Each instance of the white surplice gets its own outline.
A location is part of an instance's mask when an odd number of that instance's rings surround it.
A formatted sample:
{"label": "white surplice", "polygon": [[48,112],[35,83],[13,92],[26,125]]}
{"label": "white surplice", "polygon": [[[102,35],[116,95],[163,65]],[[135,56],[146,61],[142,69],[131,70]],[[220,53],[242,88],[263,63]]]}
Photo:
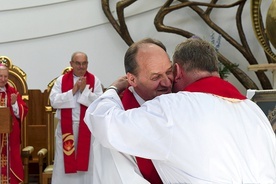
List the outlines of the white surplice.
{"label": "white surplice", "polygon": [[233,101],[210,94],[199,93],[195,92],[181,92],[174,94],[166,94],[144,103],[140,108],[124,111],[120,99],[114,90],[107,90],[101,97],[91,104],[86,112],[85,121],[95,137],[103,146],[113,149],[132,155],[148,158],[152,160],[160,176],[165,183],[222,184],[226,183],[263,184],[276,184],[276,139],[271,126],[265,115],[259,107],[252,100]]}
{"label": "white surplice", "polygon": [[[146,179],[144,179],[137,165],[135,157],[127,154],[122,153],[116,150],[103,147],[98,140],[93,138],[93,149],[92,147],[93,155],[93,161],[92,159],[93,167],[93,184],[150,184]],[[134,93],[134,96],[140,105],[146,102],[134,91],[133,87],[129,87],[130,91]]]}
{"label": "white surplice", "polygon": [[[61,88],[62,79],[63,75],[57,78],[57,79],[51,91],[50,96],[50,100],[52,107],[56,109],[56,117],[59,121],[55,133],[55,150],[54,165],[54,169],[52,179],[52,184],[88,184],[92,183],[92,171],[93,169],[91,160],[89,163],[88,172],[79,172],[71,174],[65,174],[64,166],[63,147],[62,135],[60,121],[60,110],[64,108],[72,108],[73,131],[75,142],[75,148],[77,148],[78,136],[79,125],[80,109],[80,104],[87,106],[87,107],[96,99],[103,93],[101,83],[99,79],[95,76],[94,92],[89,89],[89,85],[86,86],[82,93],[77,92],[73,96],[72,90],[62,93]],[[80,77],[74,76],[74,85]],[[90,159],[93,155],[90,150]],[[92,139],[91,142],[92,145]]]}

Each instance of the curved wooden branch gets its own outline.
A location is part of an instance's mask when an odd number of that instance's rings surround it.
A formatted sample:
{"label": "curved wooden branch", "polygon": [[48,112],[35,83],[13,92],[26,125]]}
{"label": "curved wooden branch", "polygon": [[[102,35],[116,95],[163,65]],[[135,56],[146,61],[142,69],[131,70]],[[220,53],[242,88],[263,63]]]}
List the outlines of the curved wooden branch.
{"label": "curved wooden branch", "polygon": [[219,52],[218,54],[218,58],[221,63],[225,66],[229,68],[230,72],[234,75],[237,80],[240,81],[243,86],[247,89],[258,89],[258,87],[255,83],[251,78],[247,76],[248,75],[239,68],[237,67],[230,67],[233,66],[233,63],[231,62],[221,54]]}
{"label": "curved wooden branch", "polygon": [[[250,64],[258,64],[257,60],[253,55],[248,44],[242,25],[242,19],[241,19],[243,10],[246,0],[238,0],[230,4],[217,4],[218,0],[212,0],[208,3],[191,1],[187,0],[178,0],[179,3],[172,5],[175,0],[167,0],[158,12],[154,20],[154,24],[158,32],[165,32],[177,34],[182,36],[188,38],[194,35],[193,33],[176,27],[172,27],[163,23],[165,16],[173,11],[186,7],[190,8],[196,12],[205,23],[212,29],[219,34],[230,44],[240,52],[248,62]],[[109,4],[109,0],[102,0],[102,7],[105,14],[115,29],[126,43],[130,46],[133,42],[125,21],[124,13],[124,9],[132,4],[138,0],[122,0],[117,2],[116,6],[116,10],[118,18],[118,22],[114,17],[110,11]],[[230,8],[238,6],[236,14],[236,20],[237,28],[240,39],[240,43],[232,37],[219,26],[213,22],[211,18],[211,14],[214,8]],[[258,89],[257,85],[254,82],[244,71],[237,67],[229,67],[233,66],[233,62],[229,60],[220,53],[218,53],[219,59],[222,64],[230,69],[231,72],[246,89]],[[261,84],[263,89],[271,89],[272,87],[270,82],[268,78],[263,71],[257,71],[256,74]],[[200,6],[206,7],[205,12]],[[268,61],[271,62],[271,58],[267,56]]]}
{"label": "curved wooden branch", "polygon": [[[208,3],[199,3],[191,2],[183,0],[182,3],[172,6],[170,6],[172,1],[168,0],[160,9],[155,18],[155,26],[158,31],[171,32],[187,37],[191,37],[191,33],[168,26],[163,25],[163,21],[166,15],[173,11],[180,8],[189,7],[195,11],[205,22],[207,25],[221,35],[242,54],[247,60],[251,64],[257,64],[257,62],[250,50],[247,43],[246,38],[244,34],[241,22],[241,14],[245,1],[238,1],[232,4],[228,5],[216,5],[217,0],[213,0],[210,4]],[[223,8],[227,8],[231,7],[239,5],[236,17],[237,19],[237,25],[238,31],[242,41],[243,46],[240,44],[222,29],[211,20],[210,16],[212,9],[218,7]],[[245,88],[252,88],[256,89],[257,86],[243,71],[236,67],[231,69],[231,73],[243,84]],[[266,75],[262,72],[256,72],[257,76],[260,81],[263,88],[266,89],[271,89],[272,87]],[[219,57],[220,61],[226,66],[229,66],[230,61],[223,57]],[[209,7],[204,11],[198,7],[199,5]]]}
{"label": "curved wooden branch", "polygon": [[[246,47],[247,43],[246,38],[244,35],[244,33],[241,22],[241,16],[242,10],[244,6],[245,1],[239,1],[239,5],[238,10],[236,15],[237,25],[238,32],[242,42],[244,45],[239,44],[239,43],[222,29],[213,22],[210,18],[210,16],[205,16],[205,15],[200,8],[196,7],[192,7],[199,15],[205,22],[211,28],[217,32],[224,38],[240,52],[246,59],[249,63],[250,64],[255,64],[259,63],[257,61],[251,52],[249,47]],[[270,89],[272,88],[271,84],[269,80],[263,71],[258,71],[260,72],[256,72],[256,74],[261,84],[263,89]],[[251,80],[246,74],[242,76],[246,76],[246,78],[242,77],[237,79],[245,86],[247,82]],[[237,76],[237,75],[236,71],[232,71],[235,76]],[[253,86],[249,88],[253,89]]]}
{"label": "curved wooden branch", "polygon": [[112,13],[110,10],[109,0],[102,0],[102,8],[105,14],[109,21],[117,32],[126,43],[130,46],[133,42],[133,41],[130,35],[127,27],[125,22],[124,13],[124,9],[128,6],[135,2],[137,0],[129,0],[119,1],[116,5],[116,9],[118,17],[119,23],[116,20],[112,14]]}
{"label": "curved wooden branch", "polygon": [[138,0],[123,0],[125,1],[121,1],[117,2],[116,8],[119,22],[121,26],[120,26],[123,37],[126,43],[130,46],[133,42],[133,41],[129,33],[127,26],[125,22],[124,11],[124,9],[132,4]]}
{"label": "curved wooden branch", "polygon": [[182,5],[175,5],[174,8],[170,8],[172,7],[170,6],[173,1],[174,0],[167,0],[163,6],[160,9],[155,17],[154,22],[155,28],[156,26],[157,31],[161,31],[170,33],[174,33],[182,36],[188,38],[194,35],[193,33],[180,29],[174,27],[166,26],[165,26],[163,22],[165,16],[172,11],[182,8]]}
{"label": "curved wooden branch", "polygon": [[[245,0],[243,3],[242,2],[238,8],[236,16],[237,26],[238,31],[242,46],[245,50],[244,55],[250,65],[254,64],[258,64],[258,63],[253,54],[249,46],[245,35],[244,30],[242,26],[242,20],[241,20],[243,9],[245,4]],[[271,89],[272,87],[272,86],[267,76],[265,75],[264,71],[257,71],[259,72],[255,72],[255,73],[257,76],[263,89]],[[252,87],[251,89],[253,89]]]}

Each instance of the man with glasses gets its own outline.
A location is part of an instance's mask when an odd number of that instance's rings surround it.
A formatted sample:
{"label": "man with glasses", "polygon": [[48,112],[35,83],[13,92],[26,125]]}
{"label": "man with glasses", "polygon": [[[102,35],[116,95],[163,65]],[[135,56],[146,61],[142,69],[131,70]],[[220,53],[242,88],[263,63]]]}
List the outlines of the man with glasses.
{"label": "man with glasses", "polygon": [[57,78],[50,94],[50,101],[53,108],[57,109],[56,113],[56,117],[59,121],[56,130],[55,136],[56,138],[55,157],[52,181],[53,184],[58,184],[62,183],[71,184],[69,183],[75,184],[92,183],[92,167],[89,163],[89,158],[91,158],[90,148],[91,138],[91,134],[83,120],[85,112],[88,106],[103,93],[101,82],[96,76],[87,71],[88,65],[88,58],[86,54],[82,52],[76,52],[72,55],[70,63],[72,70]]}

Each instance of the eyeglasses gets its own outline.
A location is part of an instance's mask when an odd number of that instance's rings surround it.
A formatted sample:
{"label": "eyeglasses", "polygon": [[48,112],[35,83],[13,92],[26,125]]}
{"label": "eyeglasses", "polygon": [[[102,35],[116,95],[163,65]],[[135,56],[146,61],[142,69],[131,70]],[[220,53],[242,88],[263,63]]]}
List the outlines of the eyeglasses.
{"label": "eyeglasses", "polygon": [[86,61],[84,62],[72,61],[74,64],[77,64],[75,65],[79,67],[80,66],[87,66],[88,64],[88,62]]}

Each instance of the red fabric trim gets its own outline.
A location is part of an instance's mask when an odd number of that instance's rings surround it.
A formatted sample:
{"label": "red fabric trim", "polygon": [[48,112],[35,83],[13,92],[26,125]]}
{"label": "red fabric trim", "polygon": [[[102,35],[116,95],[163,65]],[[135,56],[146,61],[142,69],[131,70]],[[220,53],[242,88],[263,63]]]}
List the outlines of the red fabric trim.
{"label": "red fabric trim", "polygon": [[[67,108],[69,109],[61,109],[61,127],[63,143],[63,147],[64,163],[65,173],[75,173],[77,172],[76,165],[75,154],[74,139],[72,123],[72,109]],[[66,92],[72,89],[74,84],[73,81],[73,73],[71,70],[70,72],[64,75],[62,79],[62,84],[61,89],[62,93]]]}
{"label": "red fabric trim", "polygon": [[196,92],[200,92],[213,94],[224,97],[229,98],[233,98],[243,100],[247,98],[239,92],[233,85],[226,81],[218,77],[205,77],[207,78],[203,78],[191,84],[185,88],[184,87],[184,91]]}
{"label": "red fabric trim", "polygon": [[132,92],[128,89],[126,89],[122,94],[121,100],[125,110],[132,109],[132,108],[136,108],[140,107],[140,105],[135,98]]}
{"label": "red fabric trim", "polygon": [[[76,159],[77,163],[77,170],[82,171],[87,171],[88,169],[89,161],[90,149],[91,137],[91,133],[86,124],[84,121],[84,118],[87,107],[83,105],[81,105],[80,120],[79,130],[78,145],[78,150]],[[88,84],[90,84],[90,89],[93,88],[92,91],[94,90],[95,79],[94,75],[91,74],[87,72],[85,76],[86,76],[87,85]]]}
{"label": "red fabric trim", "polygon": [[[139,157],[136,157],[137,164],[141,173],[142,174],[144,178],[152,184],[161,184],[163,183],[156,170],[151,160]],[[139,107],[140,106],[133,94],[129,89],[126,89],[123,93],[122,98],[121,96],[122,103],[125,109],[126,110]]]}
{"label": "red fabric trim", "polygon": [[[83,120],[87,107],[83,105],[80,105],[80,120],[79,129],[78,146],[77,151],[78,149],[77,155],[75,155],[74,139],[72,123],[72,109],[61,109],[61,127],[63,138],[63,145],[64,161],[65,173],[75,173],[78,171],[88,171],[90,149],[91,133],[86,125]],[[74,84],[73,83],[73,71],[70,71],[62,77],[62,92],[66,92],[72,89]],[[90,84],[90,88],[94,88],[95,79],[93,75],[88,72],[85,73],[87,84]]]}

